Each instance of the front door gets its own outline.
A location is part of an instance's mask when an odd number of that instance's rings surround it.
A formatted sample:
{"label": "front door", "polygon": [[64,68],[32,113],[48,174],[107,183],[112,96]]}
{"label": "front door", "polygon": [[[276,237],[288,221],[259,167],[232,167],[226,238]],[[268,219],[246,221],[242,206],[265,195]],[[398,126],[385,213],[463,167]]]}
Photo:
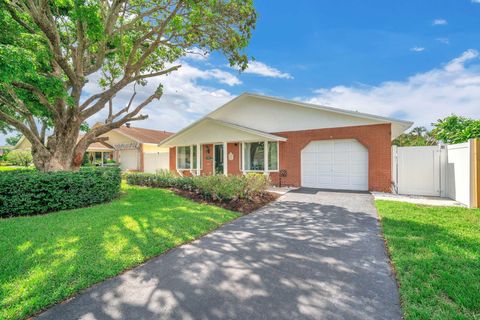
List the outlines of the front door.
{"label": "front door", "polygon": [[224,148],[223,144],[216,144],[214,147],[214,173],[217,174],[223,174],[224,170],[224,165],[223,148]]}

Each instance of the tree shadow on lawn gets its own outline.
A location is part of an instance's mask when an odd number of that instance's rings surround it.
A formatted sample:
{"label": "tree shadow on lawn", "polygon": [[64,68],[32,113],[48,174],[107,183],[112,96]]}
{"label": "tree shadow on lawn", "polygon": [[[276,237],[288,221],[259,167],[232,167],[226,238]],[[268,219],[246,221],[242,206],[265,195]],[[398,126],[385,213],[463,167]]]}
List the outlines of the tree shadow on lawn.
{"label": "tree shadow on lawn", "polygon": [[[112,203],[38,216],[7,219],[0,222],[0,318],[22,318],[70,296],[77,291],[138,264],[173,247],[196,238],[210,230],[235,217],[235,213],[209,206],[197,204],[176,196],[165,190],[130,189],[128,194]],[[139,195],[142,201],[138,203]]]}
{"label": "tree shadow on lawn", "polygon": [[462,236],[458,229],[442,227],[441,226],[396,218],[382,217],[382,223],[399,281],[403,308],[407,319],[429,319],[433,318],[446,319],[480,318],[480,237],[476,239],[466,236]]}
{"label": "tree shadow on lawn", "polygon": [[285,201],[272,204],[249,216],[243,217],[192,243],[178,248],[122,275],[111,279],[89,289],[68,303],[57,305],[39,317],[49,320],[67,314],[69,318],[89,317],[93,319],[155,319],[162,318],[185,319],[304,319],[333,318],[364,319],[389,319],[401,317],[395,285],[386,259],[376,217],[366,213],[349,211],[342,207],[293,201]]}

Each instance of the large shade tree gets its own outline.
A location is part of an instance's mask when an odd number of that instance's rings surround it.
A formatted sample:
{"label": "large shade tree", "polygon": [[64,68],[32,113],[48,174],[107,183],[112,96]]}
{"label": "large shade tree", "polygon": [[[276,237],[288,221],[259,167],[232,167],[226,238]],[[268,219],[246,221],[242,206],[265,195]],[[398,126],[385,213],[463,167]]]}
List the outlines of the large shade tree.
{"label": "large shade tree", "polygon": [[[232,66],[242,69],[246,68],[248,61],[244,52],[257,19],[252,0],[13,0],[0,0],[0,128],[10,127],[22,133],[32,143],[32,153],[35,166],[41,171],[74,170],[81,165],[84,153],[89,144],[104,140],[103,134],[128,122],[147,118],[142,109],[163,94],[161,85],[145,99],[137,102],[136,93],[149,79],[171,73],[180,68],[179,59],[194,50],[206,52],[217,51],[223,54]],[[138,90],[131,89],[131,98],[127,105],[116,106],[111,102],[118,92],[133,84]],[[88,95],[83,89],[91,76],[100,76],[100,93]],[[80,135],[81,129],[90,118],[98,113],[105,114],[105,121]]]}

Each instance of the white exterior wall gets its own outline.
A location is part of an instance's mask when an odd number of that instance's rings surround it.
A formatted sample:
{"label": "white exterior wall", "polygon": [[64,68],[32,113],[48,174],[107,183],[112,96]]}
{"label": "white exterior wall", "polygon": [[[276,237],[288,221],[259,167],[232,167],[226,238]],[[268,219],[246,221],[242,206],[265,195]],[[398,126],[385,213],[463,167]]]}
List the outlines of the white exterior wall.
{"label": "white exterior wall", "polygon": [[305,107],[279,102],[256,98],[251,98],[235,101],[230,104],[211,113],[208,117],[244,126],[258,130],[271,133],[287,131],[296,131],[313,129],[343,127],[387,123],[379,121],[331,112],[319,109]]}
{"label": "white exterior wall", "polygon": [[159,170],[168,170],[169,168],[169,153],[168,151],[166,152],[148,153],[144,153],[144,172],[149,173],[155,173]]}
{"label": "white exterior wall", "polygon": [[179,146],[197,144],[229,142],[248,141],[259,141],[259,135],[238,130],[221,124],[216,121],[210,119],[206,119],[199,123],[194,127],[187,131],[178,135],[175,139],[175,145]]}

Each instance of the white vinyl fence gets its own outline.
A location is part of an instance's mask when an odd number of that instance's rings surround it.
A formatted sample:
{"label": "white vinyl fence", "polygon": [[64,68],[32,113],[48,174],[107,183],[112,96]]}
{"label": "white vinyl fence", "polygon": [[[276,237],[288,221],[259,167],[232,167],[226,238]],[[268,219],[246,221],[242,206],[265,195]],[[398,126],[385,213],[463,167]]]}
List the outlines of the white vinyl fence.
{"label": "white vinyl fence", "polygon": [[159,170],[163,170],[161,169],[168,170],[169,168],[169,153],[167,152],[158,152],[156,153],[145,153],[144,156],[144,172],[151,173],[155,173]]}
{"label": "white vinyl fence", "polygon": [[399,194],[429,196],[447,197],[469,206],[471,203],[471,146],[470,142],[460,144],[437,146],[411,147],[398,147],[394,146],[392,149],[392,175],[393,191]]}

